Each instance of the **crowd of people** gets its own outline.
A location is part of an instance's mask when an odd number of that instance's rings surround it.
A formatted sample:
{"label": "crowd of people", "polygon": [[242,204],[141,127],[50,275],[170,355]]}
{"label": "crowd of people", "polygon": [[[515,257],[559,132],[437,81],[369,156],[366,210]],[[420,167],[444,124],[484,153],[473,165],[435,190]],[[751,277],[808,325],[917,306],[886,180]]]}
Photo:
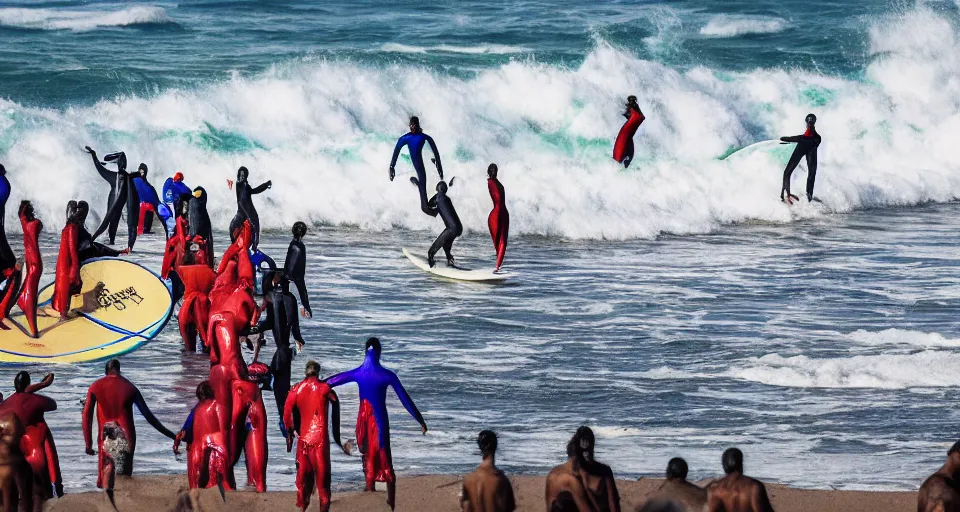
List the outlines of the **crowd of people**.
{"label": "crowd of people", "polygon": [[[170,281],[174,302],[181,302],[177,320],[185,353],[205,353],[211,365],[207,376],[197,376],[196,403],[177,433],[168,429],[151,412],[141,391],[121,374],[121,362],[113,358],[104,367],[105,376],[90,384],[83,409],[82,428],[86,454],[97,456],[97,483],[112,501],[116,476],[132,475],[137,438],[133,416],[134,405],[157,432],[172,440],[175,454],[186,442],[188,483],[191,488],[219,487],[221,493],[238,488],[234,468],[244,456],[248,484],[258,492],[266,491],[268,413],[261,392],[272,391],[277,405],[278,429],[296,458],[297,506],[306,511],[315,490],[321,512],[330,508],[330,439],[347,454],[360,450],[366,491],[374,491],[376,482],[386,482],[388,506],[395,507],[396,491],[386,398],[390,387],[426,435],[427,423],[395,373],[381,365],[382,344],[376,337],[366,340],[360,366],[322,380],[319,362],[306,362],[303,380],[293,384],[292,360],[304,343],[298,317],[312,318],[307,282],[306,223],[296,222],[282,268],[259,249],[260,222],[252,197],[273,187],[270,181],[252,187],[248,168],[240,167],[228,186],[236,192],[237,212],[229,227],[230,241],[219,260],[215,260],[213,230],[207,208],[207,190],[185,186],[181,172],[167,179],[160,195],[149,181],[146,163],[130,174],[123,151],[100,157],[87,147],[97,171],[110,186],[105,216],[92,235],[84,226],[90,204],[82,200],[68,202],[56,266],[54,292],[50,308],[37,310],[37,290],[43,269],[37,237],[43,228],[30,201],[22,201],[18,211],[24,233],[24,260],[18,262],[0,228],[0,325],[16,303],[26,316],[28,335],[39,338],[36,315],[58,316],[62,322],[97,308],[96,287],[75,307],[75,298],[83,289],[79,267],[92,258],[123,255],[133,249],[138,235],[149,233],[156,214],[167,237],[160,275]],[[0,486],[5,510],[38,509],[43,501],[64,493],[56,445],[43,415],[57,410],[57,402],[38,393],[54,383],[53,373],[35,385],[23,370],[14,379],[15,392],[0,403]],[[688,469],[683,458],[669,460],[665,480],[643,510],[763,512],[773,510],[763,484],[744,475],[743,454],[733,447],[722,454],[723,477],[702,488],[686,480]],[[545,510],[594,512],[622,510],[612,469],[594,459],[595,437],[590,427],[580,427],[567,445],[567,461],[548,472],[545,489]],[[454,181],[445,182],[439,152],[433,139],[422,132],[418,117],[410,117],[409,132],[397,141],[388,172],[393,181],[401,148],[409,147],[422,212],[442,218],[445,228],[428,251],[428,263],[435,266],[435,255],[442,249],[450,266],[456,265],[450,249],[464,230],[448,192]],[[482,464],[462,480],[462,510],[492,512],[516,509],[511,482],[496,466],[497,435],[487,429],[478,435]],[[920,488],[920,511],[951,510],[959,506],[960,441],[948,452],[948,462]],[[488,218],[498,272],[503,264],[509,229],[509,215],[496,163],[487,167],[488,190],[494,206]],[[809,164],[808,198],[812,200],[818,137],[810,114],[805,135],[783,139],[799,144],[784,173],[784,200],[792,203],[788,176],[804,156]],[[360,402],[354,441],[341,442],[339,400],[335,388],[351,383],[358,385]],[[615,145],[614,157],[627,168],[634,157],[633,137],[644,118],[634,96],[627,101],[626,123]],[[427,198],[427,177],[421,151],[428,144],[440,179],[433,197]],[[95,242],[105,232],[112,246],[124,211],[127,219],[127,242],[123,251]],[[11,191],[4,167],[0,165],[0,223]],[[267,333],[277,346],[269,366],[258,360]],[[246,362],[242,348],[252,351],[252,361]]]}

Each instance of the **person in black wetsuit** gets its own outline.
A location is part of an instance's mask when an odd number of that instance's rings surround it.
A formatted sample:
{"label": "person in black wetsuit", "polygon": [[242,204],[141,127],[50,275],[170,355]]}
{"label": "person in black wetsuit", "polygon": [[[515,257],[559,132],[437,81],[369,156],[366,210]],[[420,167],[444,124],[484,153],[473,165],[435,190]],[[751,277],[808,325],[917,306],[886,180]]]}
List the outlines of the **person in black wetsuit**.
{"label": "person in black wetsuit", "polygon": [[312,311],[310,307],[307,288],[305,282],[306,251],[302,239],[305,235],[307,231],[307,227],[305,223],[297,221],[293,226],[292,230],[293,238],[290,243],[287,254],[283,270],[285,278],[296,285],[300,299],[300,303],[302,308],[301,313],[305,318],[312,318]]}
{"label": "person in black wetsuit", "polygon": [[95,242],[92,236],[86,228],[84,223],[89,212],[89,205],[86,201],[80,200],[76,206],[76,219],[79,226],[78,245],[78,256],[81,264],[90,259],[102,257],[116,257],[129,252],[129,250],[118,251],[99,243]]}
{"label": "person in black wetsuit", "polygon": [[[115,160],[118,166],[118,190],[117,197],[109,211],[105,215],[101,224],[93,234],[91,238],[96,239],[109,228],[111,223],[118,222],[125,208],[126,210],[128,237],[127,249],[132,251],[137,237],[140,201],[133,179],[139,174],[126,172],[126,156],[121,152],[105,156],[104,160],[108,161]],[[88,152],[94,155],[93,150],[88,148]]]}
{"label": "person in black wetsuit", "polygon": [[203,187],[195,187],[193,194],[194,198],[188,202],[189,236],[192,238],[199,235],[204,241],[205,252],[207,257],[207,264],[214,269],[214,254],[212,232],[212,227],[207,208],[207,193]]}
{"label": "person in black wetsuit", "polygon": [[451,252],[453,241],[462,234],[463,228],[459,218],[447,193],[448,188],[446,182],[439,181],[436,188],[437,194],[429,200],[430,214],[434,216],[439,214],[445,224],[445,228],[438,237],[429,250],[427,260],[431,268],[435,265],[435,254],[442,248],[445,252],[448,267],[455,267],[455,262]]}
{"label": "person in black wetsuit", "polygon": [[273,377],[273,389],[279,413],[282,419],[285,401],[290,389],[292,359],[294,354],[290,344],[290,336],[293,335],[298,351],[302,350],[304,341],[300,332],[299,323],[297,316],[297,299],[289,290],[289,282],[281,271],[267,272],[264,279],[264,298],[267,303],[266,314],[256,330],[262,333],[267,330],[271,330],[277,347],[269,369]]}
{"label": "person in black wetsuit", "polygon": [[[122,179],[121,172],[125,173],[127,163],[124,153],[113,153],[104,158],[115,161],[120,172],[114,172],[107,169],[100,161],[95,151],[88,146],[84,148],[92,157],[95,167],[100,175],[110,185],[110,192],[108,196],[106,212],[111,211],[118,198],[125,195],[126,188],[126,181]],[[118,228],[120,217],[116,216],[110,220],[108,228],[109,245],[115,244],[115,239]]]}
{"label": "person in black wetsuit", "polygon": [[796,143],[797,145],[785,168],[783,176],[783,183],[780,198],[791,205],[795,199],[799,201],[799,197],[790,193],[790,180],[792,173],[802,158],[806,156],[808,174],[806,188],[808,201],[814,201],[813,193],[817,168],[817,149],[821,142],[821,137],[815,129],[816,117],[813,113],[807,115],[805,120],[807,125],[805,133],[801,135],[780,137],[783,143]]}
{"label": "person in black wetsuit", "polygon": [[229,189],[235,187],[238,210],[230,225],[229,230],[231,234],[236,232],[242,225],[245,220],[250,222],[252,229],[251,251],[256,252],[258,247],[260,231],[259,218],[252,201],[252,195],[259,194],[272,187],[272,181],[268,181],[254,188],[249,185],[248,180],[249,172],[246,167],[241,166],[238,170],[236,183],[227,180]]}

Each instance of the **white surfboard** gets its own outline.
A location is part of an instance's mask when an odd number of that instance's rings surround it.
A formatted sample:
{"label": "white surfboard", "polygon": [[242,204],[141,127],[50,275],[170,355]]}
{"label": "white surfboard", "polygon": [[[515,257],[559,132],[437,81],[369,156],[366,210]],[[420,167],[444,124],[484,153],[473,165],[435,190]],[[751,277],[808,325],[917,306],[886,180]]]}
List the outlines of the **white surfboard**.
{"label": "white surfboard", "polygon": [[504,282],[511,276],[505,273],[494,273],[493,269],[478,269],[474,270],[470,269],[455,267],[447,267],[444,262],[438,262],[432,269],[426,260],[413,254],[407,249],[403,247],[402,252],[412,263],[421,269],[434,275],[450,279],[462,281],[481,282]]}

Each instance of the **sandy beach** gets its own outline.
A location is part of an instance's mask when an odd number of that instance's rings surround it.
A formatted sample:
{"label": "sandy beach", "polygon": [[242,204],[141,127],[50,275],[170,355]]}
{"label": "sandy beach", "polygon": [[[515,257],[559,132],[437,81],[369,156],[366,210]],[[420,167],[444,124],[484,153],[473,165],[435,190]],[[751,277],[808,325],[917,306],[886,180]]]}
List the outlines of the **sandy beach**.
{"label": "sandy beach", "polygon": [[[900,512],[914,509],[916,505],[916,492],[874,492],[795,489],[779,485],[767,485],[771,500],[777,512],[841,511],[846,512]],[[175,510],[178,498],[186,488],[186,476],[143,476],[118,480],[116,495],[117,508],[121,512],[163,512]],[[396,512],[447,512],[459,510],[460,476],[433,475],[403,478],[399,480]],[[193,510],[231,512],[264,511],[279,512],[296,511],[294,492],[269,492],[261,494],[245,491],[228,493],[226,503],[222,502],[215,488],[192,493]],[[331,510],[337,512],[369,512],[390,511],[385,502],[385,493],[348,492],[334,494]],[[66,495],[63,499],[50,501],[45,510],[61,512],[98,512],[112,510],[101,491]],[[512,478],[519,511],[539,511],[543,509],[543,476],[519,476]],[[644,501],[662,482],[657,479],[642,479],[638,481],[618,481],[624,512],[631,512]],[[314,498],[311,511],[317,506]]]}

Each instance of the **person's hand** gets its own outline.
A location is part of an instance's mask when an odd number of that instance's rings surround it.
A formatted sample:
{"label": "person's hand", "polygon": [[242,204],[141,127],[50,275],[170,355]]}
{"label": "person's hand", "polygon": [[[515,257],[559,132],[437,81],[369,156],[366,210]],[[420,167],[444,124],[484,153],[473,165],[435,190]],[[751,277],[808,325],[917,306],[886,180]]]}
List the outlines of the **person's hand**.
{"label": "person's hand", "polygon": [[268,190],[269,189],[272,188],[272,180],[269,180],[266,182]]}
{"label": "person's hand", "polygon": [[88,455],[96,455],[96,451],[94,450],[90,447],[86,447],[85,452]]}
{"label": "person's hand", "polygon": [[176,436],[173,446],[173,451],[175,455],[180,455],[179,448],[181,442],[183,437],[184,432],[180,431]]}
{"label": "person's hand", "polygon": [[391,182],[394,181],[396,173],[394,167],[390,167],[389,170],[389,178]]}
{"label": "person's hand", "polygon": [[429,431],[428,430],[426,423],[425,422],[420,424],[421,425],[421,429],[422,435],[427,435],[425,434]]}
{"label": "person's hand", "polygon": [[304,344],[302,341],[297,340],[295,342],[297,350],[298,353],[302,353]]}
{"label": "person's hand", "polygon": [[92,155],[94,155],[96,154],[95,150],[94,150],[88,146],[85,146],[84,148],[86,152]]}
{"label": "person's hand", "polygon": [[[448,183],[449,187],[452,187],[454,183],[455,179],[455,177],[452,177],[449,181]],[[442,180],[442,177],[441,178]]]}
{"label": "person's hand", "polygon": [[303,318],[310,319],[312,318],[312,313],[308,311],[303,307],[301,307],[301,315]]}
{"label": "person's hand", "polygon": [[343,452],[347,455],[352,455],[353,450],[356,446],[356,441],[351,439],[342,445]]}
{"label": "person's hand", "polygon": [[128,255],[132,252],[132,248],[128,247],[121,251],[120,250],[120,255]]}
{"label": "person's hand", "polygon": [[292,451],[294,432],[293,434],[292,429],[289,430],[286,439],[286,448],[288,453]]}
{"label": "person's hand", "polygon": [[234,182],[233,181],[233,180],[228,179],[226,180],[228,188],[228,189],[232,190]]}
{"label": "person's hand", "polygon": [[52,384],[55,378],[55,377],[54,373],[49,373],[41,380],[41,384],[45,387],[47,387]]}

